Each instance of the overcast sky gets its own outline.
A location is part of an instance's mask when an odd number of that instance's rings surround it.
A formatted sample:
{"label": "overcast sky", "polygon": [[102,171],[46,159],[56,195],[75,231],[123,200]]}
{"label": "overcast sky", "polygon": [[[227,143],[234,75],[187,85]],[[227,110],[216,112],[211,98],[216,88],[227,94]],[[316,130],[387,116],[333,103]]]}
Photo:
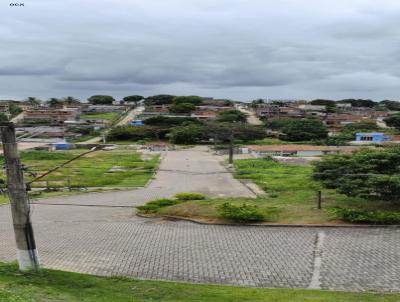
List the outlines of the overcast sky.
{"label": "overcast sky", "polygon": [[259,98],[363,98],[400,100],[400,0],[141,0],[24,0],[25,7],[10,7],[7,1],[0,3],[0,99],[34,96],[45,99],[70,95],[84,99],[93,94],[109,94],[118,98],[132,94],[148,95],[166,93],[180,95],[197,95],[230,98],[244,101]]}

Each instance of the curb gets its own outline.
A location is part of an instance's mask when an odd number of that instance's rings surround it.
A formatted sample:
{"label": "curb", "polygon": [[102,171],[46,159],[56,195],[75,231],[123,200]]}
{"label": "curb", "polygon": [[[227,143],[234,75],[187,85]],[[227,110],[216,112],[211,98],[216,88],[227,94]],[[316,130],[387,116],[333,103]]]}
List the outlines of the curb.
{"label": "curb", "polygon": [[400,225],[368,225],[340,224],[336,225],[332,224],[264,224],[256,223],[252,224],[248,223],[241,223],[219,222],[215,222],[209,223],[189,218],[185,217],[165,215],[152,217],[142,214],[136,213],[136,216],[143,218],[160,218],[170,220],[186,221],[201,225],[231,226],[236,226],[259,227],[267,227],[272,228],[276,227],[299,228],[379,228],[396,229],[400,228]]}

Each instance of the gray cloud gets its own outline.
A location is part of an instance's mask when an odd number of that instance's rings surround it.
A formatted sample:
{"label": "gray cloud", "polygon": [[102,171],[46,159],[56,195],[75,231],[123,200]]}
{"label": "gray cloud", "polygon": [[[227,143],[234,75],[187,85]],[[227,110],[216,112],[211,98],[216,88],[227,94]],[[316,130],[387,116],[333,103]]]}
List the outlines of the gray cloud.
{"label": "gray cloud", "polygon": [[70,1],[31,0],[22,8],[11,8],[4,4],[0,11],[0,41],[2,48],[0,55],[0,98],[21,98],[31,95],[46,98],[53,96],[73,95],[84,98],[92,94],[107,93],[120,97],[131,93],[148,95],[157,93],[194,94],[247,100],[260,97],[295,98],[327,97],[331,98],[358,97],[400,99],[400,62],[400,2],[393,0],[335,0],[299,0],[293,1],[247,0],[165,0],[143,1],[104,0]]}

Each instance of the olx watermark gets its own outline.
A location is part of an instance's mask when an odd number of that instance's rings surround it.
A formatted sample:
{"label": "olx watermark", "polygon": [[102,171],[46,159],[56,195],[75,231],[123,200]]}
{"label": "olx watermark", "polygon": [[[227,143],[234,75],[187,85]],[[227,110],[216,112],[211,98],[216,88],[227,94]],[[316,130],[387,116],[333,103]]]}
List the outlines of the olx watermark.
{"label": "olx watermark", "polygon": [[26,5],[23,3],[10,3],[9,6],[14,7],[23,7]]}

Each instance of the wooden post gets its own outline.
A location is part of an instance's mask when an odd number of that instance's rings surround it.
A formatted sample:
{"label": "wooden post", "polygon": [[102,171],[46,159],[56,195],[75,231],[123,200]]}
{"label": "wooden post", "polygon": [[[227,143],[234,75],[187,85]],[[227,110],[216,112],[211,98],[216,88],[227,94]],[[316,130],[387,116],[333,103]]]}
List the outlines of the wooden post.
{"label": "wooden post", "polygon": [[229,158],[228,162],[229,164],[233,164],[234,147],[234,138],[233,131],[230,136],[229,145]]}
{"label": "wooden post", "polygon": [[322,208],[322,194],[320,190],[318,190],[317,193],[317,208],[320,209]]}
{"label": "wooden post", "polygon": [[7,186],[11,202],[11,207],[14,231],[17,249],[17,258],[20,270],[24,270],[37,269],[39,266],[39,260],[35,242],[33,229],[30,218],[30,207],[27,194],[26,187],[23,176],[15,134],[14,124],[10,122],[0,122],[0,128],[6,169],[7,181]]}

